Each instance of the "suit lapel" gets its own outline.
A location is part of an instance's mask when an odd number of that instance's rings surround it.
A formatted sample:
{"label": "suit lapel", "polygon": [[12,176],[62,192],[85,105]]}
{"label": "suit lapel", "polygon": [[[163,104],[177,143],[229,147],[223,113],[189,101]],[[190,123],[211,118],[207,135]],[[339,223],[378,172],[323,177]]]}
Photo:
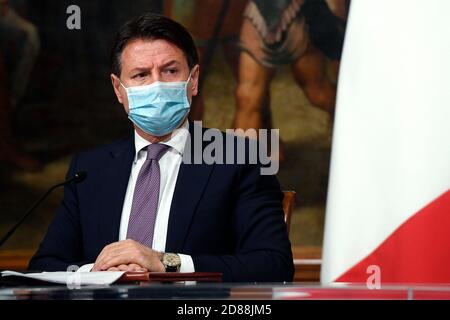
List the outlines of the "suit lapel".
{"label": "suit lapel", "polygon": [[[166,244],[166,252],[182,252],[184,243],[194,214],[198,204],[203,194],[214,165],[181,163],[178,175],[171,206],[168,225]],[[195,141],[194,134],[193,124],[191,121],[189,129],[192,142]],[[185,152],[191,152],[191,159],[193,159],[194,148],[191,144],[186,144],[191,148],[185,149]],[[205,146],[203,144],[202,151]]]}
{"label": "suit lapel", "polygon": [[104,241],[106,244],[118,241],[119,231],[123,205],[131,171],[133,159],[135,154],[134,149],[134,137],[133,137],[117,145],[111,149],[110,154],[111,157],[109,165],[104,170],[102,179],[105,186],[102,202],[106,204],[102,211],[102,216],[99,222],[102,226],[102,232]]}

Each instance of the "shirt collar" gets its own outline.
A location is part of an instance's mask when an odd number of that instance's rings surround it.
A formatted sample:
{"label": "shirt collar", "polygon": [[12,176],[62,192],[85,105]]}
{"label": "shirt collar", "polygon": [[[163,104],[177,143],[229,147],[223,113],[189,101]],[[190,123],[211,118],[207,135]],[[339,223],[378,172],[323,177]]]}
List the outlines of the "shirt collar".
{"label": "shirt collar", "polygon": [[[176,152],[181,155],[183,154],[185,146],[189,133],[189,123],[187,119],[186,119],[181,127],[173,131],[169,138],[167,140],[159,142],[160,143],[167,145],[172,148],[168,151],[172,150]],[[135,129],[135,155],[134,162],[137,161],[141,150],[151,144],[151,143],[139,135]]]}

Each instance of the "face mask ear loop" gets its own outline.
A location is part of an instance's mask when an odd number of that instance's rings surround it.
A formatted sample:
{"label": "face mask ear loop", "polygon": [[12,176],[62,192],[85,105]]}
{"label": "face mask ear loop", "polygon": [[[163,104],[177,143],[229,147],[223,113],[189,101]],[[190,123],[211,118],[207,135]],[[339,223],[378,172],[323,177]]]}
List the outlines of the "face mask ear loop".
{"label": "face mask ear loop", "polygon": [[189,101],[188,96],[188,85],[191,79],[192,79],[191,77],[192,73],[192,69],[189,74],[189,76],[187,80],[186,81],[185,85],[186,99],[187,103],[188,101],[189,107],[191,103],[191,101]]}
{"label": "face mask ear loop", "polygon": [[188,79],[186,81],[186,89],[189,83],[192,78],[191,79],[192,74],[192,71],[190,71]]}
{"label": "face mask ear loop", "polygon": [[119,78],[118,79],[120,84],[126,91],[127,89],[123,84]]}

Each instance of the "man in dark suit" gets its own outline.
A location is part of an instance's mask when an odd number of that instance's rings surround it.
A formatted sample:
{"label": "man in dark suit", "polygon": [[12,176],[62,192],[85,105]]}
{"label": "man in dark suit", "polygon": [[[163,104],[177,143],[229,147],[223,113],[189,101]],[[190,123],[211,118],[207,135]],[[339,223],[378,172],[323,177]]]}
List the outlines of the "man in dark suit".
{"label": "man in dark suit", "polygon": [[[206,160],[198,164],[193,160],[202,155],[208,143],[201,143],[199,150],[193,141],[206,130],[188,121],[187,117],[192,97],[197,94],[199,71],[197,53],[191,36],[181,25],[165,17],[153,14],[146,14],[126,23],[118,32],[112,51],[112,84],[117,97],[133,123],[135,131],[132,137],[116,143],[76,155],[71,162],[69,175],[81,170],[87,172],[87,179],[79,184],[66,186],[63,201],[37,252],[30,262],[29,269],[50,271],[65,270],[73,264],[92,271],[109,270],[165,272],[222,272],[224,281],[293,281],[293,260],[282,208],[282,193],[275,175],[261,175],[261,166],[257,164],[219,161],[209,165]],[[233,136],[232,141],[240,139]]]}

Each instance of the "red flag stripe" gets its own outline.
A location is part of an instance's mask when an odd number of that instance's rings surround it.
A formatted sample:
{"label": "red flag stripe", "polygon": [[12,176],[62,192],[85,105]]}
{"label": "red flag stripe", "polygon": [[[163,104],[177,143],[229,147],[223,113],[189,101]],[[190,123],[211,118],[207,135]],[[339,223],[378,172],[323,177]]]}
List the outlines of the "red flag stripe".
{"label": "red flag stripe", "polygon": [[395,231],[376,249],[369,255],[346,272],[335,281],[340,282],[366,282],[371,274],[367,274],[367,268],[372,265],[380,266],[381,284],[392,283],[450,283],[450,189],[411,217]]}

